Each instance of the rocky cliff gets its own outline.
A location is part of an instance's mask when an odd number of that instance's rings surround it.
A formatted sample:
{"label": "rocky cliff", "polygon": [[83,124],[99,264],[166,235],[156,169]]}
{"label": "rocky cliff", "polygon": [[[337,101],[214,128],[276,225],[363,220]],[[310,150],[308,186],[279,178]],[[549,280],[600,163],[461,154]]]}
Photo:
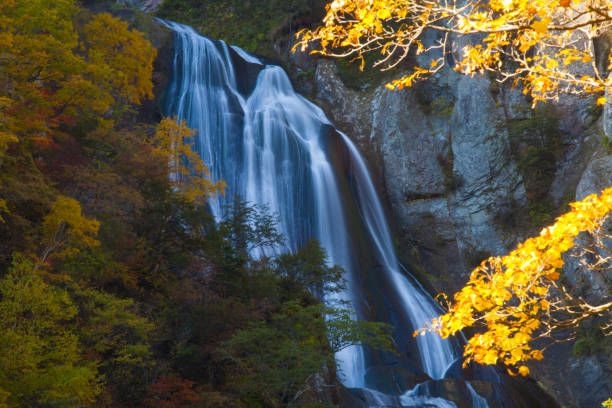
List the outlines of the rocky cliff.
{"label": "rocky cliff", "polygon": [[[382,84],[363,83],[358,87],[346,86],[336,61],[288,53],[288,35],[280,29],[274,52],[288,67],[298,89],[317,102],[340,129],[354,140],[367,158],[381,195],[385,198],[400,257],[433,294],[441,292],[452,294],[464,284],[472,268],[488,256],[505,254],[526,238],[537,233],[567,208],[568,203],[612,185],[612,107],[597,108],[592,98],[565,98],[557,103],[532,108],[520,91],[499,84],[491,77],[467,77],[447,69],[431,80],[402,91],[390,91]],[[596,407],[612,394],[612,348],[609,340],[600,338],[586,326],[575,342],[558,345],[548,350],[543,361],[532,366],[533,377],[565,407]],[[585,271],[569,259],[564,274],[567,283],[588,297],[600,298],[610,294],[610,277]]]}
{"label": "rocky cliff", "polygon": [[[488,256],[505,254],[526,238],[532,235],[566,209],[568,203],[612,185],[612,158],[607,141],[612,136],[611,115],[596,108],[593,99],[568,98],[559,103],[540,106],[534,110],[518,90],[499,85],[493,78],[464,76],[448,70],[429,81],[403,91],[390,91],[382,85],[364,90],[349,89],[341,80],[338,66],[334,61],[319,59],[311,84],[314,98],[327,112],[337,126],[353,138],[366,154],[382,195],[387,198],[390,218],[395,229],[400,257],[428,286],[433,293],[453,293],[464,284],[472,268]],[[548,350],[543,361],[533,367],[533,377],[565,407],[595,407],[612,394],[611,360],[609,340],[601,339],[602,343],[584,352],[571,343],[556,346]],[[610,293],[610,276],[602,276],[581,269],[569,261],[564,274],[569,285],[599,298]]]}

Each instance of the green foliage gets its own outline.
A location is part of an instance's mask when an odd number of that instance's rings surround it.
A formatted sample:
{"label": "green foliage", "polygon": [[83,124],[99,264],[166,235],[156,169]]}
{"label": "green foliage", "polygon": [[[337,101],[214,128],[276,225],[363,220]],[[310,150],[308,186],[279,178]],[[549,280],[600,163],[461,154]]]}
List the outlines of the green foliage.
{"label": "green foliage", "polygon": [[139,314],[139,308],[133,299],[120,299],[111,294],[101,292],[91,288],[83,289],[75,285],[73,289],[74,293],[73,297],[79,306],[79,317],[82,322],[80,329],[80,337],[90,356],[95,356],[100,374],[102,374],[107,385],[106,391],[114,395],[115,402],[119,405],[131,406],[138,405],[137,401],[145,397],[145,392],[148,385],[146,380],[150,375],[150,371],[154,366],[154,362],[150,343],[153,326],[148,320]]}
{"label": "green foliage", "polygon": [[291,21],[298,16],[312,15],[308,20],[317,21],[324,11],[323,1],[315,0],[262,0],[254,1],[232,0],[165,0],[157,13],[159,17],[191,25],[195,27],[203,34],[212,38],[220,39],[249,51],[271,56],[272,45],[276,31],[282,28],[297,31],[297,27],[291,27]]}
{"label": "green foliage", "polygon": [[92,406],[99,391],[96,366],[81,360],[79,340],[74,330],[74,320],[78,310],[66,291],[46,284],[35,272],[33,263],[22,257],[16,257],[13,265],[6,276],[0,281],[0,357],[0,388],[9,394],[7,399],[9,406],[37,407],[54,406]]}
{"label": "green foliage", "polygon": [[[448,191],[452,192],[458,189],[462,185],[463,181],[462,177],[454,172],[454,158],[452,149],[449,148],[447,155],[438,154],[437,159],[438,163],[442,170],[444,177],[444,183],[445,187]],[[449,140],[450,142],[450,135]]]}
{"label": "green foliage", "polygon": [[553,221],[553,209],[549,199],[549,191],[553,181],[559,156],[562,152],[562,132],[559,127],[559,115],[555,107],[551,104],[538,104],[535,109],[521,108],[519,112],[521,118],[511,120],[507,122],[512,156],[522,177],[526,192],[527,201],[526,218],[530,225],[538,228]]}
{"label": "green foliage", "polygon": [[547,194],[553,179],[557,159],[561,151],[561,140],[562,134],[559,128],[559,117],[555,107],[551,104],[540,104],[533,110],[526,108],[521,109],[524,118],[512,120],[509,124],[509,134],[514,154],[519,170],[523,176],[528,199],[532,202],[542,200]]}
{"label": "green foliage", "polygon": [[612,140],[607,136],[603,130],[600,130],[599,135],[601,139],[602,145],[608,154],[612,154]]}
{"label": "green foliage", "polygon": [[277,216],[272,214],[264,207],[250,206],[239,197],[235,197],[233,204],[229,206],[225,209],[225,220],[219,224],[219,232],[226,240],[234,254],[237,265],[245,263],[253,252],[260,252],[264,253],[273,250],[282,243],[283,237],[278,232],[276,228],[278,222]]}
{"label": "green foliage", "polygon": [[305,306],[296,301],[288,301],[282,307],[279,313],[274,314],[269,321],[259,321],[238,332],[224,344],[224,350],[236,370],[229,385],[245,400],[255,404],[259,401],[265,406],[287,406],[298,405],[310,393],[314,393],[320,381],[330,381],[330,375],[333,371],[334,353],[353,344],[363,344],[384,345],[390,349],[389,332],[385,326],[379,324],[359,322],[355,321],[347,310],[327,308],[319,303]]}
{"label": "green foliage", "polygon": [[325,378],[325,371],[333,363],[333,354],[322,352],[320,348],[325,348],[325,323],[319,306],[303,307],[295,302],[291,302],[283,307],[280,313],[274,315],[270,322],[261,321],[250,324],[248,328],[239,331],[225,344],[224,349],[236,370],[229,384],[245,401],[261,401],[261,405],[270,406],[288,406],[321,377]]}
{"label": "green foliage", "polygon": [[324,294],[328,294],[341,291],[345,288],[344,281],[342,277],[343,270],[339,266],[327,267],[325,263],[326,255],[325,251],[316,240],[311,240],[295,254],[291,253],[283,254],[277,259],[277,272],[280,276],[283,284],[285,288],[293,287],[302,289],[307,288],[311,292],[322,298]]}

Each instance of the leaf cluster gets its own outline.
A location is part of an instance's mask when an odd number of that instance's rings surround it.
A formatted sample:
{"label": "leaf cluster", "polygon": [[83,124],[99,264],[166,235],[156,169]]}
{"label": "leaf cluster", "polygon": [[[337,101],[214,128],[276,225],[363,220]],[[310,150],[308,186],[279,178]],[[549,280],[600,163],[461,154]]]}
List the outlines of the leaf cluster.
{"label": "leaf cluster", "polygon": [[[373,51],[378,57],[373,66],[391,69],[411,56],[421,55],[419,65],[414,65],[408,74],[388,84],[391,89],[401,89],[438,72],[446,65],[456,37],[468,36],[468,40],[452,59],[455,70],[470,75],[487,71],[497,74],[500,81],[522,86],[524,93],[532,96],[534,105],[539,101],[557,99],[560,93],[577,94],[600,93],[611,85],[607,75],[610,58],[604,63],[605,71],[601,73],[594,59],[593,40],[606,32],[612,25],[609,3],[580,0],[533,1],[529,0],[498,0],[485,2],[390,0],[334,0],[327,5],[327,13],[323,20],[323,25],[313,30],[304,30],[297,34],[298,45],[304,50],[316,43],[314,52],[337,57],[351,56],[360,61],[363,70],[365,55]],[[438,33],[437,40],[428,42],[425,35],[432,30]],[[596,103],[603,104],[606,97],[599,97]]]}
{"label": "leaf cluster", "polygon": [[[588,231],[597,236],[602,234],[601,227],[612,209],[612,188],[607,188],[598,195],[587,196],[583,201],[570,204],[572,211],[558,217],[553,225],[544,228],[538,236],[519,244],[517,249],[502,257],[491,257],[473,270],[466,286],[454,296],[447,313],[433,320],[430,329],[437,331],[442,337],[448,337],[467,327],[473,327],[481,329],[466,344],[464,354],[466,364],[473,360],[483,364],[501,363],[510,367],[518,367],[518,373],[525,375],[530,372],[524,361],[543,358],[542,349],[547,347],[537,340],[548,340],[549,345],[555,342],[569,340],[581,322],[593,316],[607,316],[612,307],[612,302],[591,305],[580,297],[572,295],[560,282],[560,272],[565,263],[563,256],[567,251],[577,246],[577,238],[580,233]],[[584,263],[585,267],[595,270],[603,259]],[[590,255],[585,251],[580,254],[586,257]]]}

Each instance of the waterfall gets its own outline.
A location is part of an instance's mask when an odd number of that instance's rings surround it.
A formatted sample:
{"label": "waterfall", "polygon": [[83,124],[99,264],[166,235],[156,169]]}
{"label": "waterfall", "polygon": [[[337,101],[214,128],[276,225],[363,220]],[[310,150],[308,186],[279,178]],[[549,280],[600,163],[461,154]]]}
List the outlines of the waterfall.
{"label": "waterfall", "polygon": [[[217,220],[223,220],[225,207],[237,194],[251,204],[264,205],[279,216],[279,230],[287,240],[283,250],[295,251],[312,237],[317,238],[328,255],[329,263],[342,266],[346,272],[347,288],[345,292],[326,298],[326,302],[347,301],[352,307],[357,319],[370,307],[364,293],[364,274],[368,273],[369,281],[385,287],[384,299],[390,306],[388,314],[396,322],[408,322],[411,327],[396,327],[397,336],[414,343],[411,332],[438,314],[436,303],[412,278],[402,271],[396,255],[383,209],[364,161],[351,141],[335,129],[322,110],[295,92],[286,74],[279,66],[271,65],[237,48],[201,36],[188,26],[163,21],[175,34],[174,74],[166,96],[169,113],[185,119],[188,126],[197,129],[196,147],[215,179],[223,179],[227,184],[225,196],[209,200],[210,208]],[[336,354],[341,380],[346,387],[365,389],[367,406],[381,406],[395,403],[407,406],[426,406],[452,407],[454,403],[418,392],[418,387],[399,395],[392,396],[376,390],[365,379],[374,359],[361,346],[351,346]],[[450,341],[433,334],[417,337],[416,342],[420,361],[411,362],[434,380],[443,379],[447,370],[459,357]],[[347,214],[348,207],[354,208],[358,224],[369,249],[372,266],[376,264],[376,272],[364,272],[355,250],[359,246]],[[346,175],[340,174],[329,156],[335,142],[346,159]]]}
{"label": "waterfall", "polygon": [[[188,125],[197,130],[197,148],[214,179],[223,179],[227,184],[224,196],[211,199],[209,204],[217,221],[224,218],[223,210],[237,194],[251,204],[264,205],[279,216],[278,230],[286,239],[286,250],[295,251],[311,237],[316,237],[327,252],[330,265],[339,265],[349,271],[353,268],[342,202],[332,167],[326,156],[324,146],[325,129],[331,128],[331,124],[320,109],[293,91],[290,80],[279,66],[267,65],[239,49],[200,36],[192,28],[171,22],[163,22],[177,33],[173,80],[168,91],[169,111],[186,120]],[[344,384],[349,387],[364,387],[363,376],[365,369],[363,350],[356,345],[341,350],[337,356]],[[259,66],[259,72],[254,87],[248,95],[242,94],[232,58],[239,58],[247,64]],[[354,287],[348,273],[348,290],[327,301],[343,300],[354,304],[350,288]]]}
{"label": "waterfall", "polygon": [[[398,297],[403,304],[402,310],[417,329],[422,327],[433,318],[438,315],[434,302],[421,288],[416,286],[401,272],[383,210],[364,162],[356,148],[346,135],[341,134],[351,153],[351,157],[355,164],[355,175],[357,179],[357,196],[363,219],[374,243],[385,272],[392,280],[394,289],[398,292]],[[434,379],[441,379],[446,371],[457,357],[454,353],[449,341],[433,333],[428,333],[424,336],[417,336],[417,342],[424,371]]]}

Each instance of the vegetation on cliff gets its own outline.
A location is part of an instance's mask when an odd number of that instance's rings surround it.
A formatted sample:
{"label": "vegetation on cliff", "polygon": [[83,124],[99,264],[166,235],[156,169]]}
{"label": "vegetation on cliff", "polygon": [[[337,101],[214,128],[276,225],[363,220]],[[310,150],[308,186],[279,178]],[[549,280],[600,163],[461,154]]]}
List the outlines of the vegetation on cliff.
{"label": "vegetation on cliff", "polygon": [[324,0],[260,0],[254,1],[232,0],[165,0],[157,13],[159,17],[186,24],[191,25],[203,34],[211,38],[220,39],[249,51],[256,52],[261,55],[272,56],[274,40],[295,28],[295,24],[305,21],[317,21],[321,18],[324,7]]}
{"label": "vegetation on cliff", "polygon": [[283,242],[274,227],[274,216],[237,200],[226,221],[217,225],[205,208],[206,199],[223,191],[223,181],[211,179],[206,168],[192,148],[193,131],[179,121],[164,118],[159,124],[139,122],[138,104],[152,97],[153,62],[157,52],[142,34],[108,13],[95,14],[71,0],[8,1],[0,3],[0,306],[0,407],[121,407],[266,406],[322,404],[320,386],[335,384],[334,350],[359,341],[389,343],[386,327],[375,323],[355,323],[343,308],[325,308],[313,294],[324,286],[331,291],[343,285],[339,269],[327,267],[324,251],[313,241],[297,253],[253,258],[249,249],[255,245],[272,246]]}

